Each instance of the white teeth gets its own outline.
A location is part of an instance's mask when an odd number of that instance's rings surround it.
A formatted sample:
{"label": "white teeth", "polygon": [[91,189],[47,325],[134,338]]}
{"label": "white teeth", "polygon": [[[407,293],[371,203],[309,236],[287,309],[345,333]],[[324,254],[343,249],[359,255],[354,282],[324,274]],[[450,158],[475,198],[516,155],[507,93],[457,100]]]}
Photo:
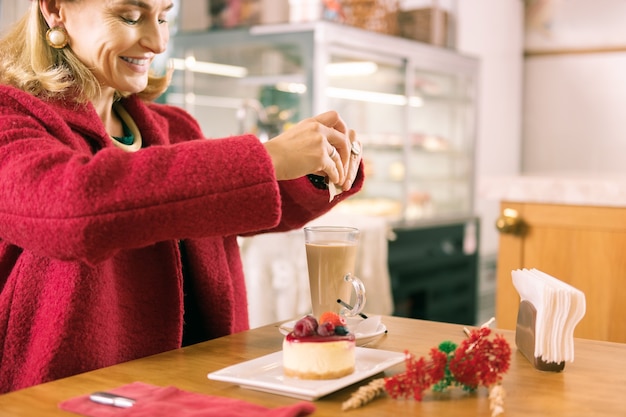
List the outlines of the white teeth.
{"label": "white teeth", "polygon": [[148,60],[146,59],[136,59],[124,57],[121,58],[132,64],[139,65],[143,65],[147,64]]}

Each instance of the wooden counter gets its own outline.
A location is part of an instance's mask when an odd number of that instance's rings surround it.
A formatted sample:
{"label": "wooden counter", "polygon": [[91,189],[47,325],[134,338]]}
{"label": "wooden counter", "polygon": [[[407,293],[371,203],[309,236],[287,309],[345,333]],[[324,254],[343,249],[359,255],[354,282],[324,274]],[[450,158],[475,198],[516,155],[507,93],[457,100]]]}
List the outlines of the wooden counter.
{"label": "wooden counter", "polygon": [[[0,396],[0,416],[5,417],[76,416],[58,409],[57,404],[66,399],[100,390],[105,390],[136,381],[163,386],[173,385],[181,389],[212,395],[237,398],[268,407],[274,407],[292,404],[300,400],[244,389],[228,383],[208,380],[207,373],[238,363],[280,350],[282,337],[275,324],[264,327],[211,341],[44,384]],[[614,416],[624,412],[623,395],[626,391],[626,345],[621,344],[577,339],[575,343],[575,362],[566,364],[562,373],[548,373],[535,370],[515,348],[513,332],[501,331],[513,348],[511,368],[504,379],[503,385],[507,392],[504,416]],[[383,397],[362,408],[345,412],[340,412],[340,406],[362,382],[317,400],[315,416],[369,416],[392,417],[415,415],[446,417],[490,416],[487,390],[481,389],[475,394],[467,394],[455,389],[451,393],[435,396],[429,391],[422,402],[395,400]],[[427,355],[429,349],[444,340],[459,342],[465,337],[460,325],[448,324],[385,316],[383,320],[389,330],[388,334],[372,343],[370,347],[402,352],[407,349],[419,356]],[[390,374],[403,370],[403,364],[386,371]]]}
{"label": "wooden counter", "polygon": [[586,314],[576,328],[575,337],[626,343],[626,323],[622,318],[626,316],[626,208],[559,205],[503,202],[500,209],[516,209],[523,224],[522,234],[500,234],[497,275],[496,316],[498,327],[514,329],[516,321],[519,296],[512,284],[511,271],[520,268],[536,268],[572,285],[585,293],[586,301]]}
{"label": "wooden counter", "polygon": [[585,316],[576,328],[576,337],[625,343],[626,339],[626,323],[621,318],[626,316],[626,300],[623,295],[626,291],[626,177],[623,173],[614,175],[582,173],[574,174],[555,173],[551,174],[529,174],[516,177],[484,178],[479,185],[480,198],[500,201],[500,215],[507,209],[515,209],[523,227],[515,233],[501,233],[499,238],[496,295],[496,317],[498,327],[511,329],[515,327],[519,297],[511,282],[511,270],[523,268],[536,268],[572,285],[585,293],[587,308]]}

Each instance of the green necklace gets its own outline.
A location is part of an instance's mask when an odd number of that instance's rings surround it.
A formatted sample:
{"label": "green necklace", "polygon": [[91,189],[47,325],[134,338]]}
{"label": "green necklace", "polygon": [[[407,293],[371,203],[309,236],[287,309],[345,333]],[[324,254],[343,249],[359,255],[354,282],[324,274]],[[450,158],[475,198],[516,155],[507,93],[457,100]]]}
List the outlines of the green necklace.
{"label": "green necklace", "polygon": [[142,146],[142,139],[140,131],[129,113],[118,103],[113,104],[113,110],[116,112],[120,119],[123,127],[124,135],[123,137],[119,137],[111,136],[114,145],[124,150],[131,152],[139,150]]}
{"label": "green necklace", "polygon": [[124,133],[124,136],[120,137],[116,136],[111,136],[113,139],[125,145],[131,145],[134,141],[135,137],[133,133],[132,133],[123,119],[121,120]]}

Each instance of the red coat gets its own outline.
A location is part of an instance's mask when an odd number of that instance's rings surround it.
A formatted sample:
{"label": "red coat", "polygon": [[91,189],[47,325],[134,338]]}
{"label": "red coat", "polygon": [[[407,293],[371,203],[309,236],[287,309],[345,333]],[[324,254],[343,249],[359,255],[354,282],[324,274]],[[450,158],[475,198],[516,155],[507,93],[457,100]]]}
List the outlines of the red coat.
{"label": "red coat", "polygon": [[93,106],[43,102],[16,89],[0,85],[0,393],[180,347],[183,327],[183,291],[179,240],[184,240],[186,250],[185,279],[190,279],[208,339],[248,329],[246,294],[236,235],[294,229],[322,214],[363,185],[361,175],[350,192],[342,194],[329,205],[327,192],[315,188],[306,178],[277,182],[269,156],[256,138],[249,135],[214,140],[189,140],[203,138],[198,124],[180,108],[156,104],[146,104],[131,96],[123,104],[140,128],[145,149],[133,154],[114,148]]}

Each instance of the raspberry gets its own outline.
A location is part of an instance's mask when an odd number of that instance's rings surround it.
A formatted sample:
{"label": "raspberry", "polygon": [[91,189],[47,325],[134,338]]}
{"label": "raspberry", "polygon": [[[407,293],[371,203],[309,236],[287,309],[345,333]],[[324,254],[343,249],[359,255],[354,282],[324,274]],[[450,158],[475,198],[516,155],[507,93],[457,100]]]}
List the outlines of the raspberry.
{"label": "raspberry", "polygon": [[323,336],[329,336],[334,335],[335,331],[335,327],[333,323],[329,322],[324,322],[318,326],[317,331],[318,335]]}
{"label": "raspberry", "polygon": [[344,318],[333,312],[328,311],[328,312],[323,313],[320,317],[319,323],[324,323],[328,322],[333,324],[335,327],[340,326],[345,326],[346,322]]}
{"label": "raspberry", "polygon": [[302,337],[311,336],[315,334],[318,327],[318,323],[316,319],[312,316],[308,315],[297,321],[294,327],[293,332],[296,337]]}

